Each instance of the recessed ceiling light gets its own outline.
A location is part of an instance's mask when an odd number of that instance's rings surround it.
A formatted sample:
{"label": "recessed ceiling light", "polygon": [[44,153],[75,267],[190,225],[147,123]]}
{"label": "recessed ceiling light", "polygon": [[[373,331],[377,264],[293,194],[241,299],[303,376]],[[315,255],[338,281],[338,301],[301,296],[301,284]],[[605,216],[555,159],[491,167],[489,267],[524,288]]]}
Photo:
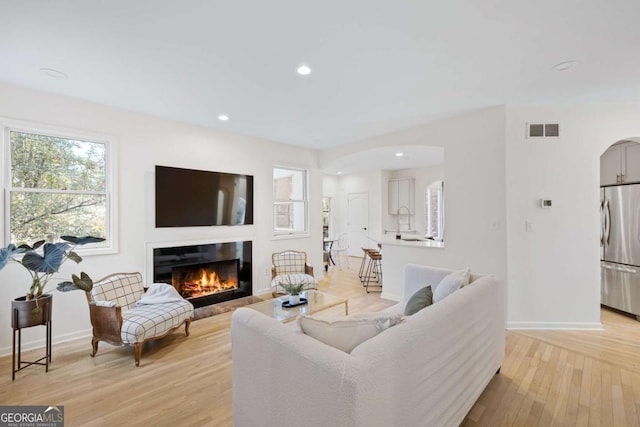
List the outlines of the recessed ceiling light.
{"label": "recessed ceiling light", "polygon": [[61,79],[66,79],[68,76],[64,73],[58,70],[57,70],[50,68],[40,68],[40,72],[41,72],[47,76],[52,78]]}
{"label": "recessed ceiling light", "polygon": [[338,171],[337,174],[340,175],[342,174],[342,171]]}
{"label": "recessed ceiling light", "polygon": [[218,119],[221,121],[227,121],[229,120],[229,116],[225,115],[226,114],[222,114],[218,116]]}
{"label": "recessed ceiling light", "polygon": [[309,66],[305,65],[302,65],[297,68],[297,73],[301,75],[309,75],[311,72],[311,70]]}
{"label": "recessed ceiling light", "polygon": [[395,153],[396,158],[397,157],[401,157],[404,156],[404,153],[400,152],[399,152]]}
{"label": "recessed ceiling light", "polygon": [[567,60],[569,61],[564,61],[554,65],[553,66],[552,68],[557,71],[564,71],[569,69],[576,65],[578,61],[574,60]]}

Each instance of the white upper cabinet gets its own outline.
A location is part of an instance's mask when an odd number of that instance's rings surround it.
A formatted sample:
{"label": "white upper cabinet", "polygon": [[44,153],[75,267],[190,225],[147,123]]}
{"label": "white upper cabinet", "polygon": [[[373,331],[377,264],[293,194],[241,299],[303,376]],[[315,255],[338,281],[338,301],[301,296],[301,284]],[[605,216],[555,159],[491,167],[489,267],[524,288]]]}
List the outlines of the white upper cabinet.
{"label": "white upper cabinet", "polygon": [[623,152],[622,155],[622,183],[640,182],[640,144],[635,142],[629,142],[622,144],[621,143]]}
{"label": "white upper cabinet", "polygon": [[640,182],[640,144],[638,143],[629,141],[618,144],[612,146],[603,153],[601,157],[600,172],[600,184],[601,186]]}
{"label": "white upper cabinet", "polygon": [[415,212],[415,179],[396,179],[394,180],[389,180],[388,185],[388,202],[389,214],[406,214],[408,213],[413,215]]}

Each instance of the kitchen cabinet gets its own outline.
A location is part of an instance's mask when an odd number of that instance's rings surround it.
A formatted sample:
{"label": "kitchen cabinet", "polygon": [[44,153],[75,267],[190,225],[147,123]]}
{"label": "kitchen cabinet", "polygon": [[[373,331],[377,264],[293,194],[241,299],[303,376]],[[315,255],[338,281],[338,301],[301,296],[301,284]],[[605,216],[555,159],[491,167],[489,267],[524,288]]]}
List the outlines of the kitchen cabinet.
{"label": "kitchen cabinet", "polygon": [[394,179],[388,181],[388,208],[389,214],[396,215],[400,209],[400,214],[409,214],[413,215],[415,212],[415,179]]}
{"label": "kitchen cabinet", "polygon": [[601,186],[640,182],[640,144],[635,142],[628,141],[611,146],[601,155],[600,174],[600,184]]}

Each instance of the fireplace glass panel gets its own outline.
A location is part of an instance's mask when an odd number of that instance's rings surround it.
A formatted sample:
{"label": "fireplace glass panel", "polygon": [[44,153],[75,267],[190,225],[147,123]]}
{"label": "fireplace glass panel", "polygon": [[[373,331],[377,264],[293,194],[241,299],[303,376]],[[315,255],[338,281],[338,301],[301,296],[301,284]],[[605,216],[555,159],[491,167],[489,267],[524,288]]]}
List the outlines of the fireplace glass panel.
{"label": "fireplace glass panel", "polygon": [[238,289],[239,260],[238,259],[176,267],[172,268],[172,284],[181,295],[185,298],[199,297],[208,295]]}

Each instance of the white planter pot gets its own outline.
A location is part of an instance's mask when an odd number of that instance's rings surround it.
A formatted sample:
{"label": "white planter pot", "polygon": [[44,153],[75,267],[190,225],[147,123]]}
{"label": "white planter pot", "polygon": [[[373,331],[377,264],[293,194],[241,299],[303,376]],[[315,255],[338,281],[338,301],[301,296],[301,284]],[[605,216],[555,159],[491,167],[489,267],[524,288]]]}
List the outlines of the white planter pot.
{"label": "white planter pot", "polygon": [[300,295],[289,295],[288,299],[290,305],[294,305],[299,304],[300,300]]}

